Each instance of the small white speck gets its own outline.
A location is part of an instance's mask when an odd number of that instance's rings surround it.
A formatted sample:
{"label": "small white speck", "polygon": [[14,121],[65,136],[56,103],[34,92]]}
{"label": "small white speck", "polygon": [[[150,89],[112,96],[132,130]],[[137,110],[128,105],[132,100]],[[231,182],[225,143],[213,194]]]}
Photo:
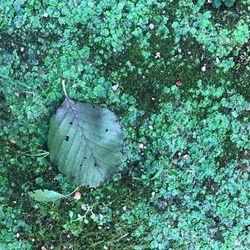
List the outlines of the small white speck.
{"label": "small white speck", "polygon": [[179,48],[178,47],[178,52],[181,53],[183,51]]}
{"label": "small white speck", "polygon": [[190,51],[188,51],[189,56],[192,52]]}
{"label": "small white speck", "polygon": [[151,196],[155,196],[155,192],[153,192],[152,191]]}
{"label": "small white speck", "polygon": [[140,149],[143,149],[144,148],[144,144],[142,143],[140,143],[139,146]]}
{"label": "small white speck", "polygon": [[151,30],[155,28],[153,27],[155,27],[153,23],[150,23],[149,27]]}
{"label": "small white speck", "polygon": [[205,72],[206,70],[206,65],[204,65],[203,67],[202,65],[201,71]]}
{"label": "small white speck", "polygon": [[216,59],[216,63],[220,63],[220,60],[217,56]]}
{"label": "small white speck", "polygon": [[184,231],[185,230],[181,229],[181,236],[184,237]]}
{"label": "small white speck", "polygon": [[48,17],[48,13],[44,13],[43,16],[43,17],[47,18]]}
{"label": "small white speck", "polygon": [[113,84],[112,89],[113,91],[117,91],[117,90],[119,86],[118,84],[114,85]]}
{"label": "small white speck", "polygon": [[21,47],[20,50],[22,53],[24,51],[24,47]]}
{"label": "small white speck", "polygon": [[156,52],[155,57],[156,58],[160,58],[161,57],[160,52]]}
{"label": "small white speck", "polygon": [[153,23],[149,24],[149,27],[151,30],[155,28],[153,27],[155,27]]}
{"label": "small white speck", "polygon": [[153,129],[153,126],[151,125],[148,126],[149,129]]}
{"label": "small white speck", "polygon": [[182,156],[184,158],[182,159],[189,160],[190,158],[191,157],[187,154],[186,154]]}

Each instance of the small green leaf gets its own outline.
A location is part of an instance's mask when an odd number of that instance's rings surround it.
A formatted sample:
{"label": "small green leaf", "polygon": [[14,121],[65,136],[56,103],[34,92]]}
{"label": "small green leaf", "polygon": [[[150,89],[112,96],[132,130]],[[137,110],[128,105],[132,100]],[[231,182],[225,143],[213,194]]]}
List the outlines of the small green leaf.
{"label": "small green leaf", "polygon": [[37,201],[48,202],[54,202],[60,199],[65,197],[65,195],[59,193],[51,190],[43,189],[45,190],[40,189],[38,190],[32,191],[28,193],[31,197],[32,198]]}

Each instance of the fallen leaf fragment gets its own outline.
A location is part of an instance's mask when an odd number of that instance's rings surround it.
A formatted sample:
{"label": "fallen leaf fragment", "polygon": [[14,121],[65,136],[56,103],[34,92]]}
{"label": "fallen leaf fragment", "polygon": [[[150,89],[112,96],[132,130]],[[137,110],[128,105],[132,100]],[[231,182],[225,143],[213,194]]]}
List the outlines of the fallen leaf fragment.
{"label": "fallen leaf fragment", "polygon": [[16,144],[16,141],[14,140],[8,140],[11,142],[9,143]]}

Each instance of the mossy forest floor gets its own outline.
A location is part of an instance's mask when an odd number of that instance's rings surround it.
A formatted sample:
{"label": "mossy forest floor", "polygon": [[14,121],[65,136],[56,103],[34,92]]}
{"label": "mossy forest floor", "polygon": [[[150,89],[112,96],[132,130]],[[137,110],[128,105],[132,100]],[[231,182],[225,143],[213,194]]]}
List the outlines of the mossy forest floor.
{"label": "mossy forest floor", "polygon": [[[37,249],[88,249],[198,249],[250,249],[249,221],[249,110],[250,68],[249,1],[235,1],[233,7],[226,7],[223,0],[220,8],[214,8],[209,1],[104,1],[63,1],[51,0],[17,1],[7,0],[0,4],[0,207],[0,250]],[[54,203],[45,203],[32,200],[28,192],[39,189],[53,190],[67,195],[77,188],[49,162],[47,139],[50,119],[65,97],[61,85],[61,80],[65,80],[68,96],[82,102],[103,104],[119,116],[124,135],[123,155],[120,169],[113,179],[96,188],[79,187],[81,199],[74,199],[74,193],[67,198]]]}

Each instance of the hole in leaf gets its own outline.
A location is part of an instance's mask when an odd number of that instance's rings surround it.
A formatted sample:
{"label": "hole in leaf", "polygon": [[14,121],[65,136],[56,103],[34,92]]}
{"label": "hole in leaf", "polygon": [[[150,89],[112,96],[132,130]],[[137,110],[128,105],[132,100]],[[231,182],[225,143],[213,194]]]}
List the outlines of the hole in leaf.
{"label": "hole in leaf", "polygon": [[65,139],[67,142],[69,140],[69,136],[66,136]]}
{"label": "hole in leaf", "polygon": [[85,161],[87,158],[88,157],[84,157]]}
{"label": "hole in leaf", "polygon": [[72,122],[68,123],[71,125],[74,123]]}
{"label": "hole in leaf", "polygon": [[106,129],[105,132],[108,132],[108,129]]}

